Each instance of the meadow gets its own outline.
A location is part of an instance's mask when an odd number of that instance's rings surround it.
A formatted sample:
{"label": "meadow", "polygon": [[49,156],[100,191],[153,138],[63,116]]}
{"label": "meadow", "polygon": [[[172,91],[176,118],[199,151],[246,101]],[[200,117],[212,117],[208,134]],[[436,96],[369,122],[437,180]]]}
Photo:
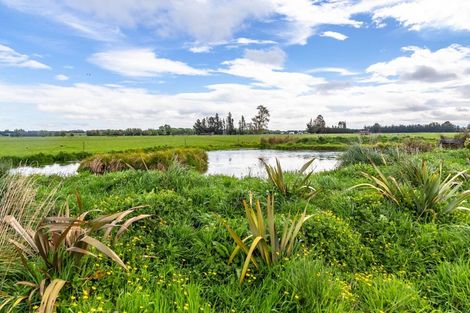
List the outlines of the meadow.
{"label": "meadow", "polygon": [[[295,140],[324,137],[328,141],[332,140],[328,138],[344,138],[348,140],[358,141],[361,136],[354,134],[323,134],[321,135],[288,135],[284,136],[264,135],[241,135],[185,136],[135,136],[129,137],[123,136],[117,137],[107,136],[41,137],[0,137],[0,157],[5,156],[16,156],[21,157],[41,153],[47,154],[89,152],[90,153],[98,153],[114,151],[123,151],[135,149],[148,149],[162,147],[184,147],[203,148],[207,150],[215,150],[239,148],[259,147],[262,138],[290,138]],[[410,133],[408,134],[391,134],[381,135],[385,138],[390,138],[421,137],[435,142],[439,138],[440,134],[436,133]],[[370,135],[371,138],[376,138],[378,135]],[[446,136],[452,136],[455,134],[446,134]]]}
{"label": "meadow", "polygon": [[[456,174],[469,167],[470,149],[444,150],[434,148],[428,152],[388,151],[378,157],[370,146],[353,146],[343,157],[343,166],[333,171],[312,174],[302,173],[282,173],[282,169],[271,166],[271,181],[248,177],[243,179],[221,176],[206,176],[175,163],[162,171],[132,169],[97,176],[86,172],[73,177],[36,177],[24,184],[14,182],[13,178],[2,178],[0,212],[4,214],[12,202],[25,204],[22,214],[17,214],[19,222],[39,230],[38,224],[43,216],[63,216],[48,220],[57,229],[65,229],[55,225],[69,215],[77,217],[85,212],[91,212],[74,226],[79,237],[85,232],[111,248],[115,255],[99,245],[88,245],[86,252],[61,246],[49,250],[45,257],[31,251],[26,255],[19,244],[16,251],[3,238],[13,238],[24,247],[27,243],[5,222],[0,229],[0,270],[0,311],[25,312],[41,311],[52,297],[45,287],[54,284],[49,291],[59,289],[55,312],[301,312],[470,312],[470,213],[458,207],[468,207],[470,181],[465,173]],[[115,214],[105,222],[120,230],[126,226],[122,234],[106,234],[108,227],[100,231],[87,229],[102,216]],[[283,247],[284,238],[292,239]],[[24,195],[32,192],[29,202]],[[52,235],[50,245],[58,240]],[[36,211],[33,224],[31,210]]]}

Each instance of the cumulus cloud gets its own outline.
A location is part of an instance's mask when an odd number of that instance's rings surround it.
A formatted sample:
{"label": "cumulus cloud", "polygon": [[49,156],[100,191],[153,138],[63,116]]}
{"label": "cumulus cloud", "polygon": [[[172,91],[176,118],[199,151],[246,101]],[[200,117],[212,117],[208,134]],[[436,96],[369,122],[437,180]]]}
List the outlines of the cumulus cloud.
{"label": "cumulus cloud", "polygon": [[114,50],[95,53],[89,59],[90,62],[102,68],[119,74],[123,76],[136,77],[151,77],[163,74],[190,75],[206,75],[208,71],[194,68],[183,62],[157,57],[152,50],[143,48],[133,48],[135,49],[118,50]]}
{"label": "cumulus cloud", "polygon": [[331,31],[327,31],[325,32],[324,32],[319,36],[324,37],[328,37],[341,41],[347,40],[346,39],[349,37],[341,33]]}
{"label": "cumulus cloud", "polygon": [[415,0],[413,1],[401,1],[397,3],[379,8],[373,12],[373,17],[379,24],[388,18],[392,18],[398,21],[406,27],[412,30],[418,31],[424,28],[435,28],[437,29],[446,28],[454,30],[466,31],[470,31],[470,1],[460,0],[448,0],[444,2],[440,0]]}
{"label": "cumulus cloud", "polygon": [[426,48],[422,48],[413,46],[403,48],[404,52],[410,54],[407,56],[402,56],[386,62],[380,62],[367,67],[366,72],[372,74],[372,80],[379,81],[393,80],[412,81],[427,83],[455,80],[460,77],[465,78],[465,70],[470,64],[470,47],[466,47],[458,44],[453,44],[448,47],[433,51]]}
{"label": "cumulus cloud", "polygon": [[55,76],[55,79],[61,81],[65,81],[69,80],[69,77],[67,75],[61,74],[59,74]]}
{"label": "cumulus cloud", "polygon": [[257,87],[281,89],[293,95],[297,95],[312,91],[313,86],[324,83],[324,79],[303,73],[283,71],[283,66],[286,56],[285,52],[281,49],[276,47],[270,49],[262,50],[246,49],[243,58],[222,62],[228,67],[219,69],[219,72],[231,75],[250,79],[254,81],[252,85]]}
{"label": "cumulus cloud", "polygon": [[49,69],[51,68],[47,65],[32,59],[28,56],[17,52],[13,49],[7,46],[0,44],[0,66],[7,66],[24,68],[37,69]]}

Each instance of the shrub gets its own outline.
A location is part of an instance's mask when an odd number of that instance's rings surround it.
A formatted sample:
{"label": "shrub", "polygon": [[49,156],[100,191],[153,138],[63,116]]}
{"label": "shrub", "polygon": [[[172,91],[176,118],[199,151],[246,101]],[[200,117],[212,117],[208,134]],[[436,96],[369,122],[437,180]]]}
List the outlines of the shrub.
{"label": "shrub", "polygon": [[380,153],[373,149],[365,147],[361,145],[356,144],[351,146],[340,156],[340,160],[341,166],[344,166],[361,163],[370,164],[376,164],[380,165],[385,163],[383,156]]}
{"label": "shrub", "polygon": [[276,136],[272,137],[262,137],[260,141],[261,145],[261,146],[265,146],[281,144],[287,143],[296,142],[296,139],[294,137],[288,136]]}
{"label": "shrub", "polygon": [[187,166],[202,173],[207,170],[207,153],[200,149],[171,149],[147,153],[140,153],[136,152],[128,153],[117,153],[99,154],[84,160],[80,163],[79,171],[89,171],[96,174],[103,174],[109,172],[121,171],[130,169],[139,170],[167,170],[172,164],[176,163]]}
{"label": "shrub", "polygon": [[[249,203],[244,201],[245,212],[251,234],[242,240],[228,224],[225,220],[221,220],[236,243],[236,247],[233,251],[229,259],[230,264],[241,250],[247,255],[240,276],[240,283],[243,283],[251,261],[256,268],[260,268],[254,254],[256,249],[258,252],[259,259],[269,267],[284,257],[288,257],[292,255],[299,231],[306,220],[312,216],[307,216],[305,211],[298,217],[292,219],[288,218],[283,225],[283,230],[280,237],[277,232],[275,224],[274,205],[274,197],[267,195],[266,212],[266,217],[264,217],[259,199],[256,202],[254,210],[253,205],[252,196],[250,195]],[[251,240],[251,244],[247,245],[247,240]]]}
{"label": "shrub", "polygon": [[309,161],[305,163],[297,173],[295,180],[290,184],[287,183],[285,179],[285,174],[282,168],[278,159],[276,157],[276,166],[272,166],[267,163],[264,159],[260,158],[260,160],[264,166],[269,179],[279,192],[285,196],[296,195],[300,195],[304,196],[308,199],[311,199],[315,194],[315,190],[308,182],[313,172],[312,171],[305,175],[304,174],[313,162],[315,159],[313,158]]}
{"label": "shrub", "polygon": [[321,256],[328,264],[351,270],[364,270],[372,263],[373,257],[371,251],[364,246],[361,241],[361,236],[358,232],[354,231],[348,223],[332,213],[331,211],[316,211],[312,216],[304,225],[302,232],[305,242],[306,248],[305,252],[308,254],[313,253],[314,257]]}
{"label": "shrub", "polygon": [[400,148],[406,152],[407,153],[415,153],[428,152],[432,151],[436,148],[436,144],[427,141],[422,138],[414,137],[404,138],[402,145],[401,143]]}
{"label": "shrub", "polygon": [[438,218],[439,216],[451,213],[459,209],[470,210],[462,206],[470,196],[470,190],[461,192],[462,183],[460,180],[467,171],[463,171],[453,175],[444,176],[442,166],[442,162],[437,170],[430,166],[424,160],[419,164],[414,161],[409,161],[401,164],[403,175],[399,180],[392,176],[385,176],[375,164],[376,176],[365,173],[362,174],[371,182],[354,186],[353,188],[361,187],[365,187],[376,191],[386,198],[400,206],[404,206],[414,211],[418,218]]}
{"label": "shrub", "polygon": [[[16,284],[31,288],[28,296],[9,297],[3,302],[2,307],[11,302],[13,307],[17,306],[22,301],[27,300],[31,302],[35,293],[39,292],[41,296],[41,303],[39,307],[39,312],[52,313],[55,307],[55,302],[66,282],[65,280],[53,277],[66,271],[70,273],[72,264],[79,267],[81,259],[85,255],[96,257],[96,255],[89,250],[90,246],[105,255],[126,270],[126,265],[113,250],[94,237],[95,233],[102,231],[104,239],[110,238],[114,228],[119,227],[114,237],[115,242],[132,223],[150,216],[144,214],[124,220],[128,215],[134,212],[135,208],[90,220],[85,219],[91,212],[85,212],[76,218],[70,217],[67,210],[63,216],[45,217],[35,230],[24,228],[13,215],[8,215],[3,218],[3,222],[7,223],[17,234],[21,238],[22,242],[12,239],[8,240],[18,251],[27,274],[31,276],[33,281],[21,281]],[[28,260],[35,262],[37,258],[42,260],[42,267],[39,272],[46,276],[41,279],[36,267],[31,265]],[[77,193],[77,201],[80,206],[81,200]]]}

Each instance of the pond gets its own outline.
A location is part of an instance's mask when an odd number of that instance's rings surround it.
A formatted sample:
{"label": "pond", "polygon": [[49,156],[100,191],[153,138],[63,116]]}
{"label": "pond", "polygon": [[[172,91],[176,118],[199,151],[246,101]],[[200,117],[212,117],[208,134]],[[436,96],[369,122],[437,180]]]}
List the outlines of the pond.
{"label": "pond", "polygon": [[[265,177],[265,171],[263,165],[259,159],[262,158],[274,166],[276,157],[280,162],[284,171],[293,171],[297,170],[306,162],[312,158],[316,158],[310,169],[316,172],[335,169],[338,164],[338,158],[341,152],[321,151],[292,151],[244,149],[245,150],[235,150],[213,151],[208,151],[208,169],[205,175],[223,175],[239,177],[244,177],[248,176],[257,177]],[[54,164],[41,167],[31,167],[27,166],[15,168],[10,170],[10,174],[31,175],[35,174],[44,175],[49,175],[72,176],[77,174],[79,163],[72,163],[65,165]]]}
{"label": "pond", "polygon": [[316,158],[309,170],[317,172],[335,169],[338,165],[338,158],[342,152],[322,151],[293,151],[271,150],[254,150],[238,150],[212,151],[208,153],[208,162],[209,160],[207,175],[211,175],[220,174],[229,176],[242,177],[250,176],[255,177],[266,177],[265,170],[260,158],[264,159],[269,164],[274,165],[276,157],[280,161],[283,171],[295,171],[300,169],[309,159]]}

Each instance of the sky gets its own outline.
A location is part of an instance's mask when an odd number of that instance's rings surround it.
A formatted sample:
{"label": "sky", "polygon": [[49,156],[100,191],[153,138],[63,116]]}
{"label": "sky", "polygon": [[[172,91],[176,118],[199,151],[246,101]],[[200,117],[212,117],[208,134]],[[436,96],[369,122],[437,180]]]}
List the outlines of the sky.
{"label": "sky", "polygon": [[218,113],[224,116],[230,111],[237,121],[242,114],[247,118],[254,116],[258,105],[265,105],[271,112],[270,129],[303,129],[309,120],[321,114],[329,126],[346,120],[348,127],[360,127],[378,122],[383,125],[440,122],[449,121],[464,126],[470,123],[470,0],[135,0],[0,0],[0,129],[55,130],[121,128],[154,128],[167,123],[174,127],[191,127],[196,119]]}

